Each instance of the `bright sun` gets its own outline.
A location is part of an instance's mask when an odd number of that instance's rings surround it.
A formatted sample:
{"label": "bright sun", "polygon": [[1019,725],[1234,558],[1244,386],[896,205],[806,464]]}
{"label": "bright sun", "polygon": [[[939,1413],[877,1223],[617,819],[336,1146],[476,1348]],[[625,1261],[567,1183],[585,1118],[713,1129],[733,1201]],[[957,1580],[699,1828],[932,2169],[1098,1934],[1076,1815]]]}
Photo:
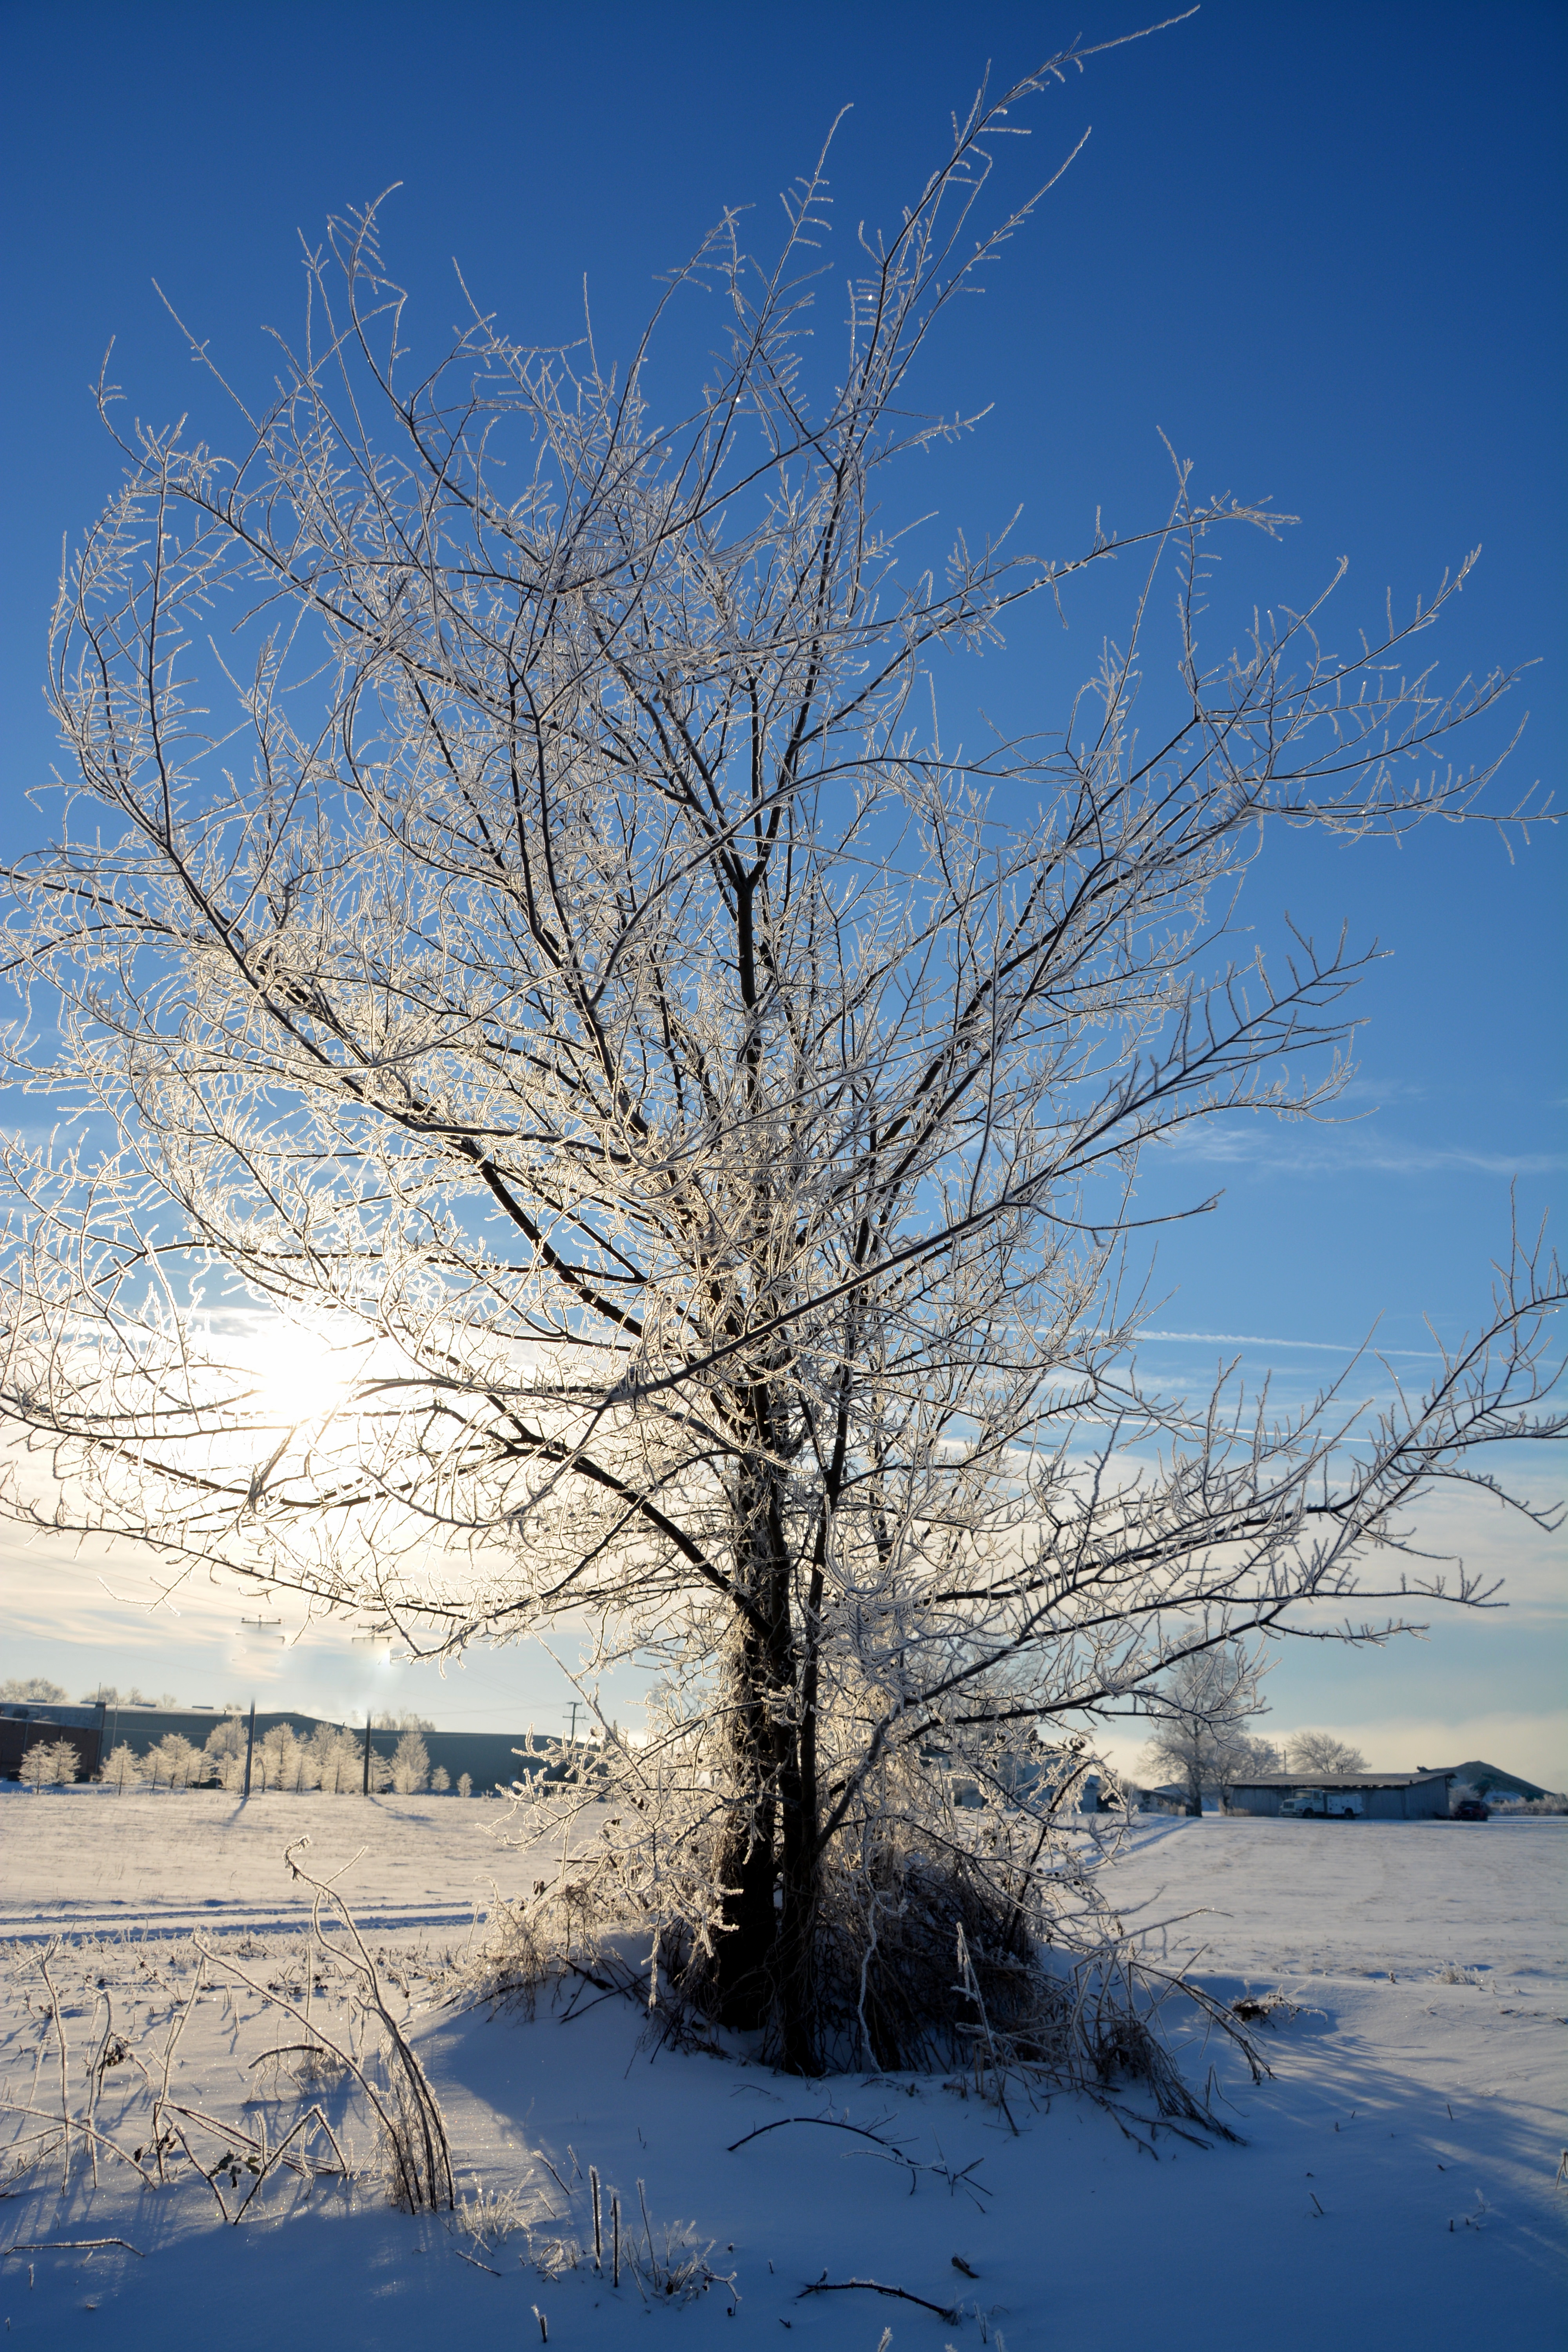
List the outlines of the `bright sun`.
{"label": "bright sun", "polygon": [[291,1425],[320,1421],[342,1402],[362,1360],[362,1351],[332,1347],[321,1335],[298,1326],[280,1326],[259,1333],[247,1343],[240,1362],[256,1382],[251,1402],[258,1416],[266,1422]]}

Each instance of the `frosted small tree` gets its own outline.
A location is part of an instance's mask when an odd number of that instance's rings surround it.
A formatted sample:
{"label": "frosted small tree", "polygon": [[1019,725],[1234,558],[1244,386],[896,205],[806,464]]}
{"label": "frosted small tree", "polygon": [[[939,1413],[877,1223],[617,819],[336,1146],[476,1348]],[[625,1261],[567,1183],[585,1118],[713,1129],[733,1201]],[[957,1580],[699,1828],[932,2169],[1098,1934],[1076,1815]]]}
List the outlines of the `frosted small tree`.
{"label": "frosted small tree", "polygon": [[311,1742],[314,1782],[324,1793],[341,1794],[360,1790],[362,1779],[362,1759],[357,1741],[343,1728],[324,1725],[319,1726]]}
{"label": "frosted small tree", "polygon": [[1184,1786],[1188,1814],[1201,1814],[1205,1792],[1226,1790],[1241,1774],[1275,1770],[1278,1761],[1271,1746],[1248,1735],[1247,1723],[1262,1710],[1258,1662],[1237,1643],[1222,1643],[1212,1650],[1191,1654],[1180,1661],[1147,1703],[1158,1715],[1158,1727],[1144,1749],[1140,1768],[1151,1780],[1157,1775]]}
{"label": "frosted small tree", "polygon": [[1369,1769],[1363,1750],[1326,1732],[1305,1729],[1290,1734],[1284,1744],[1287,1770],[1298,1774],[1320,1772],[1332,1776],[1364,1773]]}
{"label": "frosted small tree", "polygon": [[247,1744],[247,1726],[237,1709],[227,1714],[223,1721],[208,1735],[204,1749],[205,1771],[211,1774],[226,1792],[237,1793],[243,1789],[245,1759]]}
{"label": "frosted small tree", "polygon": [[192,1742],[177,1732],[165,1735],[148,1750],[145,1768],[152,1788],[156,1789],[161,1781],[171,1791],[186,1790],[198,1773],[201,1753]]}
{"label": "frosted small tree", "polygon": [[135,1752],[122,1741],[112,1749],[101,1768],[100,1777],[102,1783],[121,1795],[129,1786],[138,1783],[142,1777],[141,1766]]}
{"label": "frosted small tree", "polygon": [[459,1797],[463,1799],[471,1798],[473,1784],[471,1775],[465,1771],[458,1776],[457,1787]]}
{"label": "frosted small tree", "polygon": [[445,1766],[437,1766],[430,1776],[430,1787],[433,1792],[443,1794],[449,1792],[452,1785],[449,1772]]}
{"label": "frosted small tree", "polygon": [[392,1787],[396,1793],[405,1795],[420,1792],[426,1788],[429,1774],[429,1759],[426,1741],[417,1730],[406,1730],[399,1738],[393,1757],[391,1771]]}
{"label": "frosted small tree", "polygon": [[[1426,815],[1496,822],[1498,675],[1441,691],[1424,650],[1465,576],[1340,650],[1326,603],[1209,622],[1219,547],[1281,526],[1266,504],[1198,497],[1184,461],[1146,525],[1054,556],[890,509],[900,464],[968,429],[916,409],[925,349],[1026,226],[1035,202],[995,194],[1027,109],[1084,63],[1074,50],[958,117],[931,172],[829,278],[827,151],[788,194],[777,249],[752,256],[731,211],[667,285],[627,366],[517,340],[479,303],[447,355],[423,353],[374,208],[336,222],[310,262],[310,315],[251,401],[191,333],[223,421],[212,433],[119,423],[125,478],[62,581],[50,682],[69,771],[54,839],[12,869],[8,967],[48,1010],[11,1042],[15,1071],[106,1149],[11,1141],[0,1402],[47,1464],[47,1494],[10,1487],[18,1516],[154,1548],[174,1579],[219,1565],[313,1612],[354,1611],[419,1654],[587,1624],[591,1675],[636,1655],[664,1670],[645,1747],[613,1739],[555,1789],[565,1807],[613,1797],[572,1916],[647,1933],[660,1981],[797,2067],[913,2063],[950,2024],[959,1928],[1003,2005],[1047,1997],[1041,1943],[1093,1953],[1103,1926],[1058,1820],[1094,1732],[1181,1664],[1321,1607],[1367,1637],[1481,1589],[1406,1549],[1411,1509],[1436,1479],[1478,1480],[1480,1444],[1554,1433],[1540,1329],[1562,1284],[1526,1246],[1507,1262],[1487,1324],[1409,1393],[1381,1371],[1291,1414],[1261,1408],[1232,1378],[1198,1401],[1162,1395],[1135,1370],[1139,1156],[1234,1117],[1309,1116],[1340,1087],[1357,950],[1303,940],[1280,970],[1226,942],[1229,906],[1268,829],[1394,836]],[[946,723],[966,651],[997,653],[1010,612],[1115,562],[1130,583],[1127,626],[1026,734]],[[210,1312],[221,1291],[331,1379],[282,1384]],[[952,1817],[935,1749],[985,1798],[983,1834]],[[700,289],[689,396],[663,350]],[[819,282],[832,333],[810,339]]]}
{"label": "frosted small tree", "polygon": [[58,1783],[58,1757],[55,1744],[40,1740],[33,1743],[24,1753],[20,1769],[21,1780],[36,1792]]}
{"label": "frosted small tree", "polygon": [[301,1740],[293,1724],[286,1722],[271,1727],[261,1740],[257,1743],[253,1770],[253,1787],[264,1791],[295,1790],[310,1786],[310,1756],[308,1743]]}

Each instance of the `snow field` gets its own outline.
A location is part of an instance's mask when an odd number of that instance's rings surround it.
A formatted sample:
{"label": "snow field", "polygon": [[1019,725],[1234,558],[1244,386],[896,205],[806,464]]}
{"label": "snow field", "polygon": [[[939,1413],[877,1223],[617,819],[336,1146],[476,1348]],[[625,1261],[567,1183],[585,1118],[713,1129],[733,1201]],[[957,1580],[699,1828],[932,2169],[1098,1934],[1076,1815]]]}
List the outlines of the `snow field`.
{"label": "snow field", "polygon": [[[996,2341],[1008,2352],[1110,2338],[1182,2352],[1225,2338],[1280,2352],[1546,2344],[1563,2303],[1562,2053],[1567,2001],[1562,1924],[1568,1822],[1551,1820],[1463,1826],[1193,1822],[1140,1823],[1110,1885],[1128,1923],[1168,1921],[1163,1941],[1227,1996],[1282,1987],[1291,2005],[1258,2031],[1273,2075],[1255,2087],[1232,2055],[1177,2024],[1190,2076],[1215,2068],[1244,2145],[1196,2148],[1161,2130],[1156,2162],[1089,2102],[1016,2099],[1016,2137],[994,2109],[931,2077],[795,2083],[747,2063],[639,2048],[637,2015],[586,1983],[534,2019],[439,2006],[446,1959],[460,1952],[491,1886],[523,1892],[554,1858],[508,1852],[485,1834],[502,1809],[458,1800],[112,1796],[87,1791],[0,1799],[0,2091],[46,2108],[59,2082],[37,1962],[52,1921],[73,1936],[56,1958],[79,2106],[87,2050],[111,1997],[115,2026],[155,2061],[190,1984],[192,1922],[258,1982],[303,1989],[304,1919],[279,1856],[302,1831],[323,1871],[368,1848],[346,1883],[446,2109],[463,2198],[517,2226],[476,2236],[386,2205],[372,2135],[340,2088],[311,2087],[363,2169],[353,2184],[269,2175],[244,2221],[227,2230],[190,2165],[155,2191],[106,2160],[96,2190],[79,2154],[63,2200],[57,2170],[13,2182],[0,2218],[0,2252],[53,2239],[123,2236],[136,2250],[20,2252],[0,2261],[0,2315],[19,2343],[149,2347],[185,2336],[269,2348],[280,2335],[353,2348],[541,2342],[596,2352],[651,2329],[673,2348],[809,2338],[826,2352],[939,2352]],[[277,2016],[233,1979],[189,2009],[171,2077],[185,2104],[276,2137],[302,2108],[299,2085],[251,2061],[280,2038]],[[660,2309],[628,2276],[617,2293],[593,2265],[588,2167],[601,2173],[606,2273],[611,2194],[640,2246],[642,2181],[658,2253],[676,2224],[721,2282]],[[863,2290],[802,2296],[821,2279],[896,2284],[954,2317]],[[132,2066],[105,2075],[100,2125],[134,2111]],[[318,1958],[318,2015],[345,2021],[341,1985]]]}

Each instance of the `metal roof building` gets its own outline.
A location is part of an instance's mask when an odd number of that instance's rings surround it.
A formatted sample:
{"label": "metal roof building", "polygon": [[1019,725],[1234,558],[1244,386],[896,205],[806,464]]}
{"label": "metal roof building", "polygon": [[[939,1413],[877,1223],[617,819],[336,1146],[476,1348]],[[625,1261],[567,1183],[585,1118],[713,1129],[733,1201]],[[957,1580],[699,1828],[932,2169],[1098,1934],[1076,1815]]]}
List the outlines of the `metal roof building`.
{"label": "metal roof building", "polygon": [[1281,1774],[1262,1776],[1230,1787],[1225,1809],[1231,1814],[1305,1819],[1353,1819],[1407,1821],[1447,1818],[1452,1771],[1419,1771],[1405,1773],[1363,1773],[1336,1775]]}
{"label": "metal roof building", "polygon": [[78,1706],[7,1702],[0,1706],[0,1778],[11,1780],[20,1778],[25,1753],[35,1745],[68,1740],[78,1751],[78,1777],[87,1780],[99,1769],[104,1752],[104,1706],[100,1702]]}

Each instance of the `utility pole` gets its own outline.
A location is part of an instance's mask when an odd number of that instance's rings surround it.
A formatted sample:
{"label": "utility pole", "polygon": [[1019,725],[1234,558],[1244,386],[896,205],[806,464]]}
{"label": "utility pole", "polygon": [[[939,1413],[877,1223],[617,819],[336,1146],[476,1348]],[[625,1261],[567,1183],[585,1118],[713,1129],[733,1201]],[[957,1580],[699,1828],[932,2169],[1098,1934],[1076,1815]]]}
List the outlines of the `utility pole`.
{"label": "utility pole", "polygon": [[243,1801],[248,1801],[251,1792],[253,1759],[255,1738],[256,1703],[254,1697],[250,1705],[244,1780]]}
{"label": "utility pole", "polygon": [[571,1704],[571,1715],[568,1744],[574,1747],[575,1725],[575,1719],[581,1702],[574,1700]]}
{"label": "utility pole", "polygon": [[367,1798],[371,1792],[371,1748],[372,1717],[371,1711],[367,1709],[367,1717],[364,1738],[363,1778],[363,1793]]}

